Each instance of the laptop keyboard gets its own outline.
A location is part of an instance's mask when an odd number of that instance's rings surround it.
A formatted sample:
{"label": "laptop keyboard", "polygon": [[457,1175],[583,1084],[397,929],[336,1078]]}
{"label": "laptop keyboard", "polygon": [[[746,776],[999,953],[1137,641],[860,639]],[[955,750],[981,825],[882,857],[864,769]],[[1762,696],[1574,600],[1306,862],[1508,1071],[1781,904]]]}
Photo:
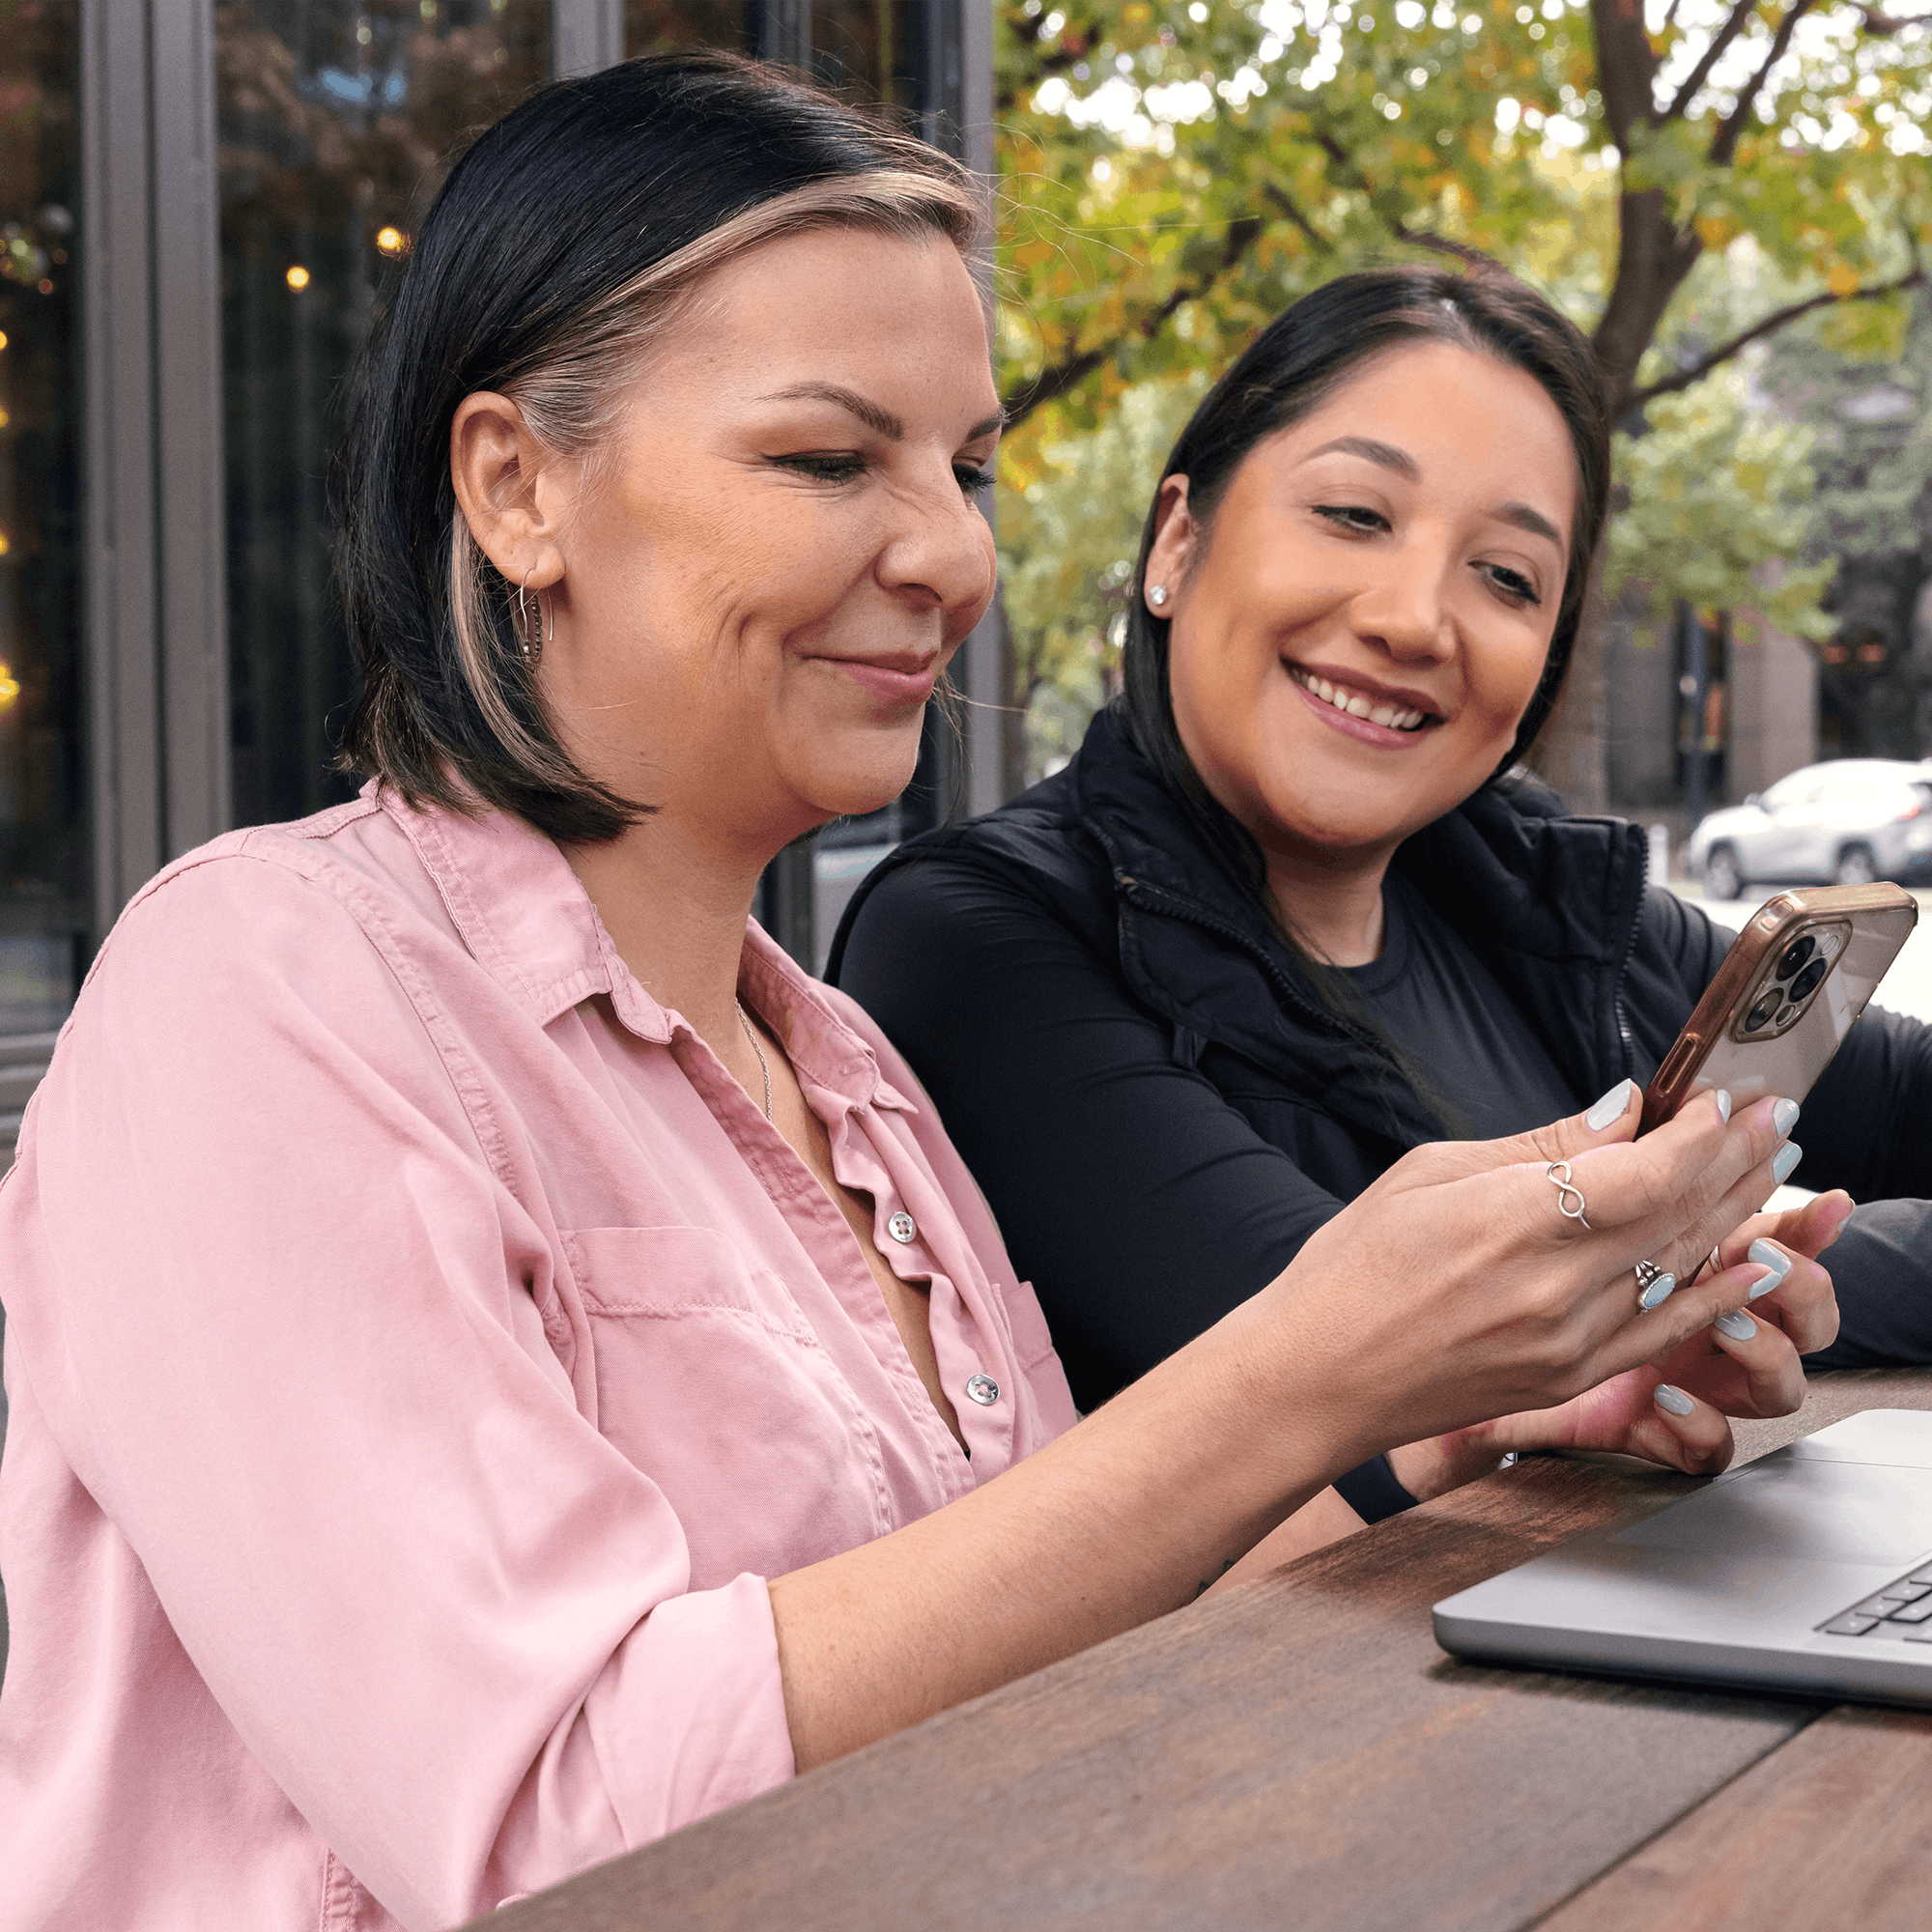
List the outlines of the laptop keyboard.
{"label": "laptop keyboard", "polygon": [[1932,1644],[1932,1563],[1921,1565],[1889,1587],[1863,1600],[1818,1628],[1825,1634],[1851,1636],[1874,1636]]}

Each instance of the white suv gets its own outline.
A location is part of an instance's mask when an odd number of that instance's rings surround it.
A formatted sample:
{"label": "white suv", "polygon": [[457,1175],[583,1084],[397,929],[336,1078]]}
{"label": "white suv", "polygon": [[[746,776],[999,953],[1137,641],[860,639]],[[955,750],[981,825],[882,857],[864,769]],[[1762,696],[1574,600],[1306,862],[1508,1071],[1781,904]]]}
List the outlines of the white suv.
{"label": "white suv", "polygon": [[1693,831],[1687,852],[1688,863],[1713,898],[1740,897],[1748,882],[1861,884],[1884,878],[1906,884],[1932,876],[1932,760],[1917,763],[1872,759],[1845,759],[1800,769],[1740,806],[1709,813]]}

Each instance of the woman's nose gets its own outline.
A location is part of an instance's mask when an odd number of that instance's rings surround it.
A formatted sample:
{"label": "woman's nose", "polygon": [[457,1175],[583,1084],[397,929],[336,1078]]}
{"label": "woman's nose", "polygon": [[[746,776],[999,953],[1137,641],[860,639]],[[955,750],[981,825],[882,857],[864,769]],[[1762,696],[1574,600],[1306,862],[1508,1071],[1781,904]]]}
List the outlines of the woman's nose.
{"label": "woman's nose", "polygon": [[949,464],[943,486],[905,493],[899,499],[901,523],[880,554],[876,571],[882,585],[896,594],[927,601],[946,612],[949,632],[957,625],[963,635],[992,598],[996,567],[991,528],[974,504],[964,497]]}
{"label": "woman's nose", "polygon": [[1359,637],[1380,643],[1396,660],[1444,661],[1455,652],[1455,639],[1441,560],[1410,553],[1390,558],[1372,585],[1355,599],[1350,614]]}

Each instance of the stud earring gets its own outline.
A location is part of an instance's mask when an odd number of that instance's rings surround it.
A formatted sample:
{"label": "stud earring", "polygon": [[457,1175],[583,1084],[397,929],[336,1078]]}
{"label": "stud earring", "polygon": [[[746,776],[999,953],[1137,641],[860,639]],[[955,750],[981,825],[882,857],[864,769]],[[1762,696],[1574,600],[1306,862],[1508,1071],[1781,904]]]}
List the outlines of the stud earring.
{"label": "stud earring", "polygon": [[1165,586],[1160,584],[1154,584],[1148,587],[1146,592],[1147,602],[1156,608],[1164,606],[1168,598],[1168,592]]}

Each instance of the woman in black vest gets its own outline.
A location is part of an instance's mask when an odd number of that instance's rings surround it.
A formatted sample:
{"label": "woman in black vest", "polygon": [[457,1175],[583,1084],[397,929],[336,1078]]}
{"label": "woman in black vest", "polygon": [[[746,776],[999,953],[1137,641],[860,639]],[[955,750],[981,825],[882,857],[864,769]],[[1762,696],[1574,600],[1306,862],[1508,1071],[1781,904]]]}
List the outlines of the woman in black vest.
{"label": "woman in black vest", "polygon": [[[1728,938],[1670,893],[1646,890],[1643,834],[1613,819],[1573,817],[1517,770],[1560,694],[1608,493],[1607,426],[1585,342],[1548,304],[1508,279],[1395,269],[1340,278],[1272,323],[1206,400],[1174,449],[1146,526],[1127,631],[1124,697],[1098,717],[1069,767],[1000,811],[901,847],[850,906],[829,967],[906,1052],[987,1191],[1019,1269],[1034,1279],[1081,1407],[1091,1408],[1220,1317],[1407,1149],[1430,1139],[1511,1133],[1571,1111],[1624,1078],[1646,1082],[1722,958]],[[1932,1359],[1932,1231],[1921,1196],[1932,1192],[1932,1029],[1873,1012],[1804,1106],[1802,1181],[1822,1194],[1802,1213],[1747,1223],[1725,1247],[1808,1259],[1844,1232],[1832,1270],[1849,1317],[1831,1362]],[[1834,1322],[1802,1268],[1727,1332],[1557,1410],[1395,1452],[1337,1486],[1369,1518],[1489,1469],[1512,1447],[1616,1446],[1686,1466],[1673,1403],[1684,1387],[1730,1413],[1753,1413],[1753,1371],[1833,1342]],[[1323,1533],[1353,1524],[1329,1495]]]}

